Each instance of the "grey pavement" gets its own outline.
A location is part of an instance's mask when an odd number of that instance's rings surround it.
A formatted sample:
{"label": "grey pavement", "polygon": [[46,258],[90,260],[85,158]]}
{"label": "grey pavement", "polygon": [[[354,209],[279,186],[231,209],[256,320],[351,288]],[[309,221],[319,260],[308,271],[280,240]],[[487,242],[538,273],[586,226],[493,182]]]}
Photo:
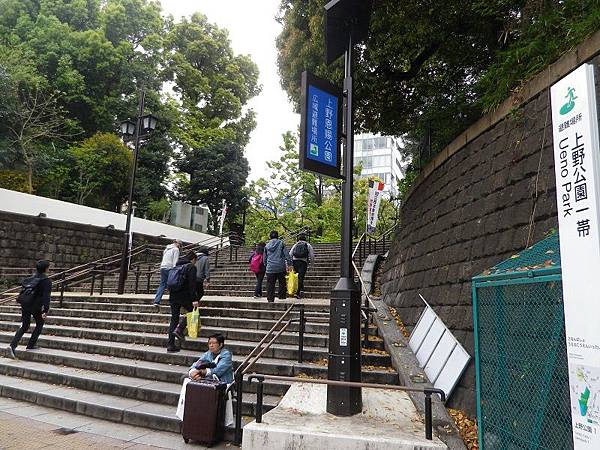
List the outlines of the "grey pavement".
{"label": "grey pavement", "polygon": [[[207,447],[193,443],[185,444],[181,436],[176,434],[116,423],[71,413],[11,399],[0,397],[0,450],[41,449],[84,449],[88,450],[129,449],[135,450],[150,449],[174,449],[203,450]],[[219,450],[236,448],[235,444],[223,443],[210,448]]]}

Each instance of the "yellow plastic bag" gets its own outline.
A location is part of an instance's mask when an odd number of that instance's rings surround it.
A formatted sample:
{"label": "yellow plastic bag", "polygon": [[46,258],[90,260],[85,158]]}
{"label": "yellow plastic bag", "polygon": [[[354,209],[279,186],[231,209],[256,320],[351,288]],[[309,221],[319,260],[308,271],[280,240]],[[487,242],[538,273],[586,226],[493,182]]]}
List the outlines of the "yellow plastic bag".
{"label": "yellow plastic bag", "polygon": [[288,295],[292,296],[295,295],[298,289],[298,274],[292,270],[292,271],[288,272],[288,275],[286,276],[287,284],[287,291]]}
{"label": "yellow plastic bag", "polygon": [[194,307],[192,311],[186,314],[187,320],[187,333],[189,337],[193,338],[197,338],[199,334],[201,326],[199,314],[199,307]]}

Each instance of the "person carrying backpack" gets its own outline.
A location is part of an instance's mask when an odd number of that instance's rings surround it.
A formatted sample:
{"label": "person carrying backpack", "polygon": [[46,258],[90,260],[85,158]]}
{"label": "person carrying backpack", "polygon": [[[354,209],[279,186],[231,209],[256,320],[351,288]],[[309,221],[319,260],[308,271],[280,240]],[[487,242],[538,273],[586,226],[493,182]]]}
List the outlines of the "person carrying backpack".
{"label": "person carrying backpack", "polygon": [[47,260],[41,260],[36,263],[36,273],[22,282],[22,289],[16,301],[21,305],[22,322],[21,326],[15,334],[8,348],[8,353],[11,358],[16,359],[15,350],[24,333],[29,330],[32,314],[36,323],[35,328],[27,344],[26,349],[30,350],[37,349],[36,343],[42,331],[43,326],[49,310],[51,289],[52,285],[46,274],[50,264]]}
{"label": "person carrying backpack", "polygon": [[263,255],[265,247],[265,242],[260,242],[256,244],[255,249],[249,258],[249,269],[255,274],[256,278],[256,282],[254,294],[255,299],[262,297],[262,285],[265,274],[265,266],[263,262]]}
{"label": "person carrying backpack", "polygon": [[185,341],[184,331],[186,326],[186,318],[185,314],[181,318],[181,311],[182,307],[186,312],[191,312],[193,308],[199,306],[196,289],[196,269],[195,265],[197,257],[195,252],[191,251],[184,257],[179,259],[175,267],[170,270],[167,281],[167,285],[169,289],[169,301],[171,312],[171,317],[168,337],[167,352],[171,353],[180,351],[180,348],[175,345],[175,337],[181,342]]}
{"label": "person carrying backpack", "polygon": [[294,269],[294,271],[298,273],[298,290],[296,296],[299,300],[302,297],[304,289],[304,281],[309,265],[314,263],[315,256],[313,247],[306,241],[306,236],[304,233],[300,233],[297,238],[297,242],[291,247],[290,254],[292,257],[292,262]]}

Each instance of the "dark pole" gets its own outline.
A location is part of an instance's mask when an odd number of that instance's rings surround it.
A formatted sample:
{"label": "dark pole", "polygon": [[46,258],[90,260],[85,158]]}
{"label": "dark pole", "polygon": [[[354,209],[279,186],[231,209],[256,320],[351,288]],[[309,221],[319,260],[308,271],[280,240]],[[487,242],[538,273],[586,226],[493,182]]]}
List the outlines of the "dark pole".
{"label": "dark pole", "polygon": [[139,149],[142,119],[144,109],[145,93],[144,89],[141,89],[139,96],[138,113],[134,138],[135,143],[132,170],[130,182],[127,213],[126,226],[124,236],[124,240],[121,258],[121,264],[120,268],[117,294],[123,294],[124,292],[125,283],[127,276],[129,248],[129,243],[133,197]]}
{"label": "dark pole", "polygon": [[[332,293],[330,308],[330,323],[328,373],[328,380],[361,382],[360,313],[360,292],[354,278],[352,267],[353,170],[353,141],[352,80],[352,54],[353,42],[351,32],[348,38],[348,46],[345,52],[344,107],[344,173],[345,177],[342,190],[342,207],[343,205],[340,278]],[[335,386],[327,385],[327,412],[339,416],[349,416],[362,412],[362,392],[360,387]]]}

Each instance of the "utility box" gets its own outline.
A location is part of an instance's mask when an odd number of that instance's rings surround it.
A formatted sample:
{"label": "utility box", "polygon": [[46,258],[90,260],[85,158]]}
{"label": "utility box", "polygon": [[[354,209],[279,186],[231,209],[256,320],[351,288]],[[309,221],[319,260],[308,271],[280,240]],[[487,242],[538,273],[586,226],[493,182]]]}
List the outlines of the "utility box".
{"label": "utility box", "polygon": [[557,450],[573,448],[563,302],[560,260],[559,237],[556,233],[472,279],[473,323],[474,327],[478,432],[480,450],[542,449]]}

